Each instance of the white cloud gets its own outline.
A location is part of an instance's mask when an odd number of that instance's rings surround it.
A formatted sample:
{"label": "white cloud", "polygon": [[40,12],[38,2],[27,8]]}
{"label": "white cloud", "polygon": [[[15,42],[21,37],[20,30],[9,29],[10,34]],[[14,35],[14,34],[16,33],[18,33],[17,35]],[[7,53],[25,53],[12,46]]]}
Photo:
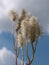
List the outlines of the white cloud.
{"label": "white cloud", "polygon": [[17,0],[1,0],[0,3],[0,18],[2,18],[7,15],[9,10],[13,8],[17,9],[16,8],[17,4],[15,4],[19,1]]}
{"label": "white cloud", "polygon": [[[0,65],[15,65],[15,56],[12,52],[8,50],[4,47],[5,48],[0,49]],[[21,61],[19,59],[18,61],[18,65],[21,65]]]}
{"label": "white cloud", "polygon": [[[43,29],[44,31],[49,33],[46,29],[48,27],[45,25],[49,23],[49,13],[48,15],[49,11],[49,0],[28,0],[30,1],[26,0],[1,0],[0,3],[1,1],[0,6],[0,20],[2,17],[2,22],[4,17],[5,19],[6,20],[8,21],[8,15],[8,11],[13,8],[17,10],[19,12],[22,8],[26,9],[26,10],[31,12],[33,16],[34,15],[37,16],[40,20],[41,25],[42,23]],[[10,26],[9,29],[10,30],[11,30]],[[6,15],[7,17],[5,18]],[[9,19],[9,21],[10,21],[10,20]],[[6,25],[6,22],[5,23]],[[7,27],[8,29],[8,26]]]}
{"label": "white cloud", "polygon": [[0,49],[0,65],[15,65],[15,58],[13,53],[5,48],[1,48],[3,49]]}

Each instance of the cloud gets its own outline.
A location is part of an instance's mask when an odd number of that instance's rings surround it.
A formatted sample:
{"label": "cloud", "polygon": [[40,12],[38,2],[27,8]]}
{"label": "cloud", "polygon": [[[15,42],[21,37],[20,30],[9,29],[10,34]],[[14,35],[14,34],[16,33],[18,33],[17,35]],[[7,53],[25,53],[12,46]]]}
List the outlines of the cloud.
{"label": "cloud", "polygon": [[5,48],[1,48],[3,49],[0,49],[0,65],[15,65],[15,61],[14,54],[10,51]]}
{"label": "cloud", "polygon": [[19,1],[17,0],[1,0],[0,3],[0,19],[4,17],[5,16],[7,16],[9,10],[13,8],[16,8],[17,4],[15,4]]}
{"label": "cloud", "polygon": [[[0,65],[15,65],[15,55],[10,51],[4,47],[5,48],[0,49]],[[21,61],[19,59],[18,61],[18,65],[21,65]]]}
{"label": "cloud", "polygon": [[[26,11],[30,11],[32,13],[30,14],[38,17],[43,28],[43,31],[49,33],[47,28],[47,30],[46,31],[47,25],[48,23],[49,25],[49,13],[48,15],[49,11],[49,0],[1,0],[0,9],[0,20],[1,18],[3,22],[4,21],[5,25],[6,23],[3,19],[4,17],[5,19],[5,20],[9,21],[7,20],[11,21],[8,19],[9,14],[8,16],[8,11],[13,8],[17,10],[19,12],[23,7]],[[8,26],[7,25],[7,29],[9,27],[9,30],[11,30],[11,27]]]}

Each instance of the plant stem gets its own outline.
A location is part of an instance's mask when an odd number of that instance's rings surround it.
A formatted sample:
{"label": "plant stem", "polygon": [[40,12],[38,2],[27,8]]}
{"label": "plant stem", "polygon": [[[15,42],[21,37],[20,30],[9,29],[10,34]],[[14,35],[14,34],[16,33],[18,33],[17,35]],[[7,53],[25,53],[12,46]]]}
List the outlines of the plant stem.
{"label": "plant stem", "polygon": [[24,65],[24,51],[22,46],[22,65]]}
{"label": "plant stem", "polygon": [[12,39],[13,43],[12,41],[14,50],[16,53],[15,57],[16,55],[16,65],[17,65],[17,50],[15,50],[15,44],[14,35],[13,24],[14,23],[11,24],[12,28]]}

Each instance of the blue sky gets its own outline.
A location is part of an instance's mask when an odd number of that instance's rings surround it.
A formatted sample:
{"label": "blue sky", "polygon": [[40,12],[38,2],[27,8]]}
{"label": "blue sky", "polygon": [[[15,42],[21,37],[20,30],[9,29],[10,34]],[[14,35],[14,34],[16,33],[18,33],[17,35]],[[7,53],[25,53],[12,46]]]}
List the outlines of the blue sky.
{"label": "blue sky", "polygon": [[[37,16],[37,19],[38,17],[40,24],[41,22],[42,29],[45,34],[40,38],[38,43],[37,48],[35,55],[34,61],[33,61],[32,65],[49,65],[49,0],[0,0],[0,54],[1,52],[0,57],[0,65],[6,65],[9,61],[10,64],[7,65],[10,65],[12,65],[11,62],[8,60],[7,59],[9,57],[9,53],[10,51],[10,58],[9,59],[12,58],[10,59],[14,59],[14,52],[11,38],[12,34],[11,33],[11,23],[8,12],[10,12],[8,11],[13,8],[17,11],[16,12],[20,13],[19,12],[23,7],[26,11],[31,12],[31,15]],[[5,60],[2,59],[6,58],[7,61],[7,63],[6,64]],[[14,25],[14,30],[15,28],[15,23]],[[20,55],[19,58],[20,59],[21,59]],[[28,50],[31,52],[30,50],[32,49]],[[7,54],[8,52],[8,55]],[[31,57],[31,54],[30,55]],[[12,61],[13,63],[13,60]]]}
{"label": "blue sky", "polygon": [[[42,65],[49,65],[49,35],[45,35],[40,38],[38,42],[37,49],[36,49],[35,57],[33,62],[32,65],[41,65],[42,64]],[[8,50],[12,51],[13,54],[15,54],[13,49],[13,45],[12,46],[11,33],[8,32],[6,33],[6,32],[3,32],[2,34],[0,34],[0,49],[2,49],[3,47],[7,48]],[[31,49],[29,49],[29,52],[31,57]],[[19,59],[21,59],[21,57],[19,56]],[[26,59],[26,58],[25,59]],[[26,60],[25,61],[26,61]]]}

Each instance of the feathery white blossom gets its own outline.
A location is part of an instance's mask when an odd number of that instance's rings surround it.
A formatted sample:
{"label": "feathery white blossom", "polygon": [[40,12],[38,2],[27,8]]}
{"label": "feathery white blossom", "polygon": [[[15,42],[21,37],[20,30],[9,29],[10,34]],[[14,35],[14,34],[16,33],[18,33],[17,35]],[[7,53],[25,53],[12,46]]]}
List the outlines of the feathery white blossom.
{"label": "feathery white blossom", "polygon": [[26,21],[29,21],[31,14],[30,16],[30,12],[28,12],[25,18]]}
{"label": "feathery white blossom", "polygon": [[10,10],[9,14],[11,19],[11,21],[15,21],[17,17],[17,15],[15,11],[14,10]]}
{"label": "feathery white blossom", "polygon": [[22,47],[24,44],[24,40],[25,42],[24,38],[23,38],[21,33],[18,33],[17,38],[18,47]]}
{"label": "feathery white blossom", "polygon": [[19,21],[23,20],[25,16],[25,11],[26,10],[22,9],[19,15]]}
{"label": "feathery white blossom", "polygon": [[28,21],[23,20],[21,24],[21,28],[22,36],[25,37],[27,36],[28,32]]}
{"label": "feathery white blossom", "polygon": [[41,30],[37,17],[32,16],[30,19],[29,24],[30,24],[29,33],[29,37],[31,41],[32,42],[36,41],[39,37],[41,34]]}
{"label": "feathery white blossom", "polygon": [[32,16],[29,21],[29,23],[32,27],[35,26],[35,25],[37,21],[37,17],[33,16]]}

